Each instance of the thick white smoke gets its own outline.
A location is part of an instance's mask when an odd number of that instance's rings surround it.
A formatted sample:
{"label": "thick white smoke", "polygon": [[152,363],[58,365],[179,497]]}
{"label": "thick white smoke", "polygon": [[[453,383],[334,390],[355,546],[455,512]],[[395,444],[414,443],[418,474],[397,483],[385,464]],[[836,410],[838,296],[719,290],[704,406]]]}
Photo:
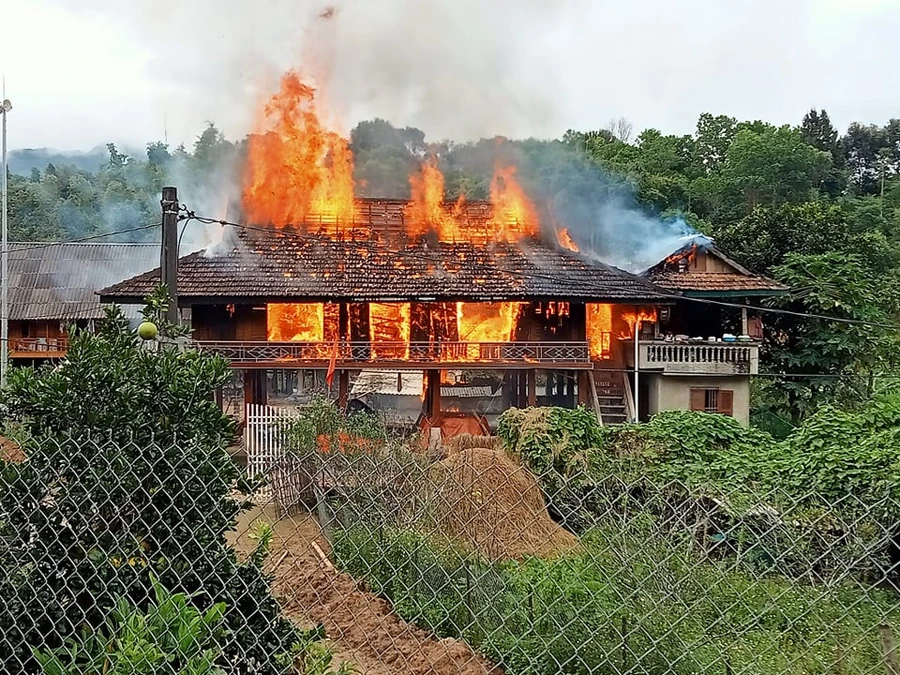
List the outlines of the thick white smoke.
{"label": "thick white smoke", "polygon": [[[147,50],[149,75],[165,85],[168,92],[160,104],[166,111],[172,137],[192,137],[198,113],[222,127],[230,138],[241,137],[250,130],[258,101],[276,88],[278,76],[290,67],[315,76],[321,85],[329,115],[346,130],[358,120],[380,116],[402,125],[414,125],[426,130],[430,137],[464,140],[503,134],[511,137],[556,135],[563,123],[555,115],[559,95],[553,88],[559,77],[547,66],[546,51],[557,50],[555,28],[590,4],[588,0],[349,0],[268,0],[252,3],[241,0],[128,0],[53,0],[73,11],[90,12],[107,21],[111,29],[129,31]],[[183,120],[180,111],[191,111]]]}
{"label": "thick white smoke", "polygon": [[[432,138],[473,139],[500,135],[513,138],[556,135],[567,123],[558,115],[572,107],[560,90],[563,74],[552,70],[567,46],[560,38],[561,28],[591,14],[591,0],[314,0],[269,0],[252,4],[241,0],[132,0],[55,0],[74,10],[93,12],[116,25],[125,27],[148,48],[150,73],[169,88],[165,105],[173,135],[196,135],[196,129],[178,129],[181,111],[189,111],[194,121],[199,110],[234,139],[251,131],[259,102],[277,88],[280,75],[292,67],[316,79],[328,125],[346,133],[358,120],[383,117],[399,125],[416,125]],[[579,167],[567,182],[579,187],[542,194],[583,249],[605,261],[631,271],[641,271],[671,253],[695,233],[683,221],[665,222],[650,216],[635,204],[632,193],[610,190],[609,178],[588,165]],[[200,211],[223,218],[229,201],[239,193],[235,168],[224,168],[219,186],[187,189]],[[219,231],[196,231],[185,243],[209,244]],[[598,109],[597,127],[610,118]],[[604,77],[604,64],[598,63],[597,77]],[[541,164],[539,153],[530,161]],[[179,185],[190,186],[188,176]]]}

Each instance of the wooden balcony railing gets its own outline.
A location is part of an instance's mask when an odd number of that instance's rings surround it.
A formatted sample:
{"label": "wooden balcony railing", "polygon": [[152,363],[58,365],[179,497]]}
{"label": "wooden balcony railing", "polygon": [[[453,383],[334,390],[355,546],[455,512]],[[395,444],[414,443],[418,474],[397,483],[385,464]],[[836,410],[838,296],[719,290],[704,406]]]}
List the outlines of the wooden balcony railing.
{"label": "wooden balcony railing", "polygon": [[433,343],[377,342],[373,343],[351,342],[332,343],[314,342],[280,342],[196,341],[199,348],[218,354],[235,364],[250,367],[274,366],[291,364],[326,367],[334,356],[338,367],[362,368],[389,365],[455,365],[459,364],[502,365],[509,367],[526,367],[538,365],[563,365],[573,368],[589,368],[591,364],[588,342],[526,342],[492,343],[454,342]]}
{"label": "wooden balcony railing", "polygon": [[[643,342],[639,343],[640,369],[661,371],[666,374],[703,375],[754,375],[758,373],[759,347],[758,343],[720,343],[690,344],[655,341]],[[625,349],[630,367],[633,367],[633,347],[627,345]]]}
{"label": "wooden balcony railing", "polygon": [[68,338],[64,337],[39,337],[35,338],[13,338],[9,339],[10,351],[11,358],[58,358],[63,356],[66,352],[68,348]]}

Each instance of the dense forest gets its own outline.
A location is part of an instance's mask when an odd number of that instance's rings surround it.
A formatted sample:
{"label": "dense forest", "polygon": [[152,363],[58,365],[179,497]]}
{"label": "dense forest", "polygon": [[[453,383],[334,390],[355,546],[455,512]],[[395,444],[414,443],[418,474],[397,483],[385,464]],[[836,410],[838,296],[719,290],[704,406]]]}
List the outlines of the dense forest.
{"label": "dense forest", "polygon": [[[636,135],[623,119],[593,132],[568,131],[560,140],[517,140],[485,139],[472,143],[428,142],[423,131],[378,120],[361,122],[350,133],[360,196],[409,197],[409,175],[426,155],[435,155],[445,176],[447,197],[485,198],[499,153],[517,164],[522,181],[535,197],[565,210],[575,204],[584,214],[622,203],[662,219],[678,217],[716,240],[723,249],[755,271],[776,277],[792,287],[789,296],[772,301],[770,307],[819,317],[773,314],[767,317],[768,335],[763,376],[755,380],[754,421],[776,431],[785,431],[825,401],[851,408],[896,382],[900,336],[895,326],[900,308],[900,120],[890,120],[886,126],[853,124],[841,135],[824,111],[811,110],[797,126],[780,126],[707,114],[701,115],[694,134],[675,137],[651,128]],[[32,169],[30,175],[11,175],[9,185],[10,232],[12,240],[69,240],[106,232],[119,232],[158,222],[160,188],[168,182],[178,186],[183,201],[199,212],[221,211],[238,189],[245,142],[231,142],[210,124],[190,149],[149,143],[144,157],[128,156],[109,144],[107,159],[96,173],[67,164]],[[108,240],[131,240],[150,231],[112,235]]]}

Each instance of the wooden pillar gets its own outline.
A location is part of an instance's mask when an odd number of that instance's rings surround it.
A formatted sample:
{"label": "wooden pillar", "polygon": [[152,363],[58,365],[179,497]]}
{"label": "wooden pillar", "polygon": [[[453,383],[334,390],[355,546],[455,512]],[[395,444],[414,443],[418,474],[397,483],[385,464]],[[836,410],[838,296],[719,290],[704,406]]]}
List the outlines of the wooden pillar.
{"label": "wooden pillar", "polygon": [[345,370],[338,370],[338,381],[339,385],[338,392],[338,408],[343,409],[347,408],[349,397],[349,371]]}
{"label": "wooden pillar", "polygon": [[437,370],[426,370],[425,375],[427,384],[426,391],[425,414],[430,419],[436,418],[440,412],[441,408],[441,371]]}
{"label": "wooden pillar", "polygon": [[244,372],[244,398],[245,404],[256,404],[265,405],[267,401],[266,370],[260,369],[248,370]]}
{"label": "wooden pillar", "polygon": [[527,390],[527,407],[535,407],[537,403],[536,398],[536,377],[537,371],[533,369],[526,370]]}
{"label": "wooden pillar", "polygon": [[348,340],[350,335],[348,305],[345,303],[340,303],[338,311],[338,336],[340,341]]}
{"label": "wooden pillar", "polygon": [[586,407],[590,405],[590,396],[589,392],[590,388],[590,384],[588,378],[591,374],[587,371],[578,371],[577,378],[578,385],[577,398],[577,404]]}

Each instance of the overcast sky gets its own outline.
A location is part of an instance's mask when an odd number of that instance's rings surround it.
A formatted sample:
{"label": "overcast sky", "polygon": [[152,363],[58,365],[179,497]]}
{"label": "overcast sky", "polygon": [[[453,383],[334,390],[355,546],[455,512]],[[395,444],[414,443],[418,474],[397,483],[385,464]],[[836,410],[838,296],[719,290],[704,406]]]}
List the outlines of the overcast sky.
{"label": "overcast sky", "polygon": [[207,120],[215,121],[233,138],[248,132],[260,98],[270,91],[285,68],[296,67],[318,78],[332,125],[345,131],[360,119],[378,116],[423,128],[430,139],[490,136],[557,136],[568,128],[602,128],[613,118],[626,117],[637,129],[655,127],[669,133],[690,133],[702,111],[782,123],[797,123],[809,107],[825,108],[842,129],[851,121],[883,123],[900,115],[900,0],[416,0],[1,0],[0,67],[14,108],[8,117],[10,148],[51,146],[60,149],[87,149],[109,140],[137,147],[167,135],[171,145],[193,141]]}

